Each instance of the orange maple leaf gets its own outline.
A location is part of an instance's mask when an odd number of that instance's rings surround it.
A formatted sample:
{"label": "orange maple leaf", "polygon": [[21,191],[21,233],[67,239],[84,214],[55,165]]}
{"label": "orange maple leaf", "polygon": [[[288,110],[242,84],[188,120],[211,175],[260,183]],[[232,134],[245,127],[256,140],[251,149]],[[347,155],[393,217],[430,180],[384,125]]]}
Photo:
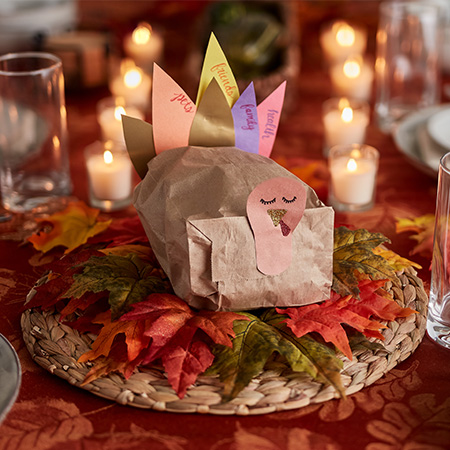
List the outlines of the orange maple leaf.
{"label": "orange maple leaf", "polygon": [[396,233],[410,232],[414,233],[409,237],[417,242],[417,244],[410,253],[411,255],[418,254],[427,257],[431,257],[433,248],[434,229],[435,219],[434,214],[428,214],[413,218],[396,218]]}
{"label": "orange maple leaf", "polygon": [[[183,397],[189,385],[212,364],[214,357],[207,343],[208,341],[232,347],[231,337],[234,337],[233,324],[234,320],[249,320],[240,314],[230,312],[194,311],[181,299],[172,294],[150,294],[146,300],[132,305],[132,311],[124,315],[118,321],[112,322],[110,311],[100,314],[93,323],[102,323],[103,327],[93,344],[91,349],[79,358],[80,362],[92,361],[99,362],[99,368],[90,370],[85,383],[114,370],[121,372],[126,376],[131,375],[130,368],[140,364],[144,365],[160,358],[168,376],[168,380],[179,396]],[[127,354],[128,365],[122,355],[116,351],[117,338],[122,339],[124,334]],[[110,358],[117,361],[110,362]]]}
{"label": "orange maple leaf", "polygon": [[[111,220],[105,221],[97,221],[99,209],[90,208],[82,201],[69,203],[66,209],[62,211],[45,218],[37,220],[42,230],[28,238],[28,241],[32,243],[35,249],[45,253],[55,247],[60,246],[66,247],[65,255],[86,242],[90,238],[105,230],[109,227]],[[43,230],[48,227],[52,227],[49,232]]]}
{"label": "orange maple leaf", "polygon": [[349,295],[342,297],[334,292],[331,299],[319,304],[308,305],[298,308],[277,309],[278,313],[288,315],[289,319],[284,321],[298,338],[310,332],[318,332],[326,342],[332,342],[347,358],[352,359],[352,354],[347,335],[341,324],[345,324],[361,332],[368,337],[373,337],[384,340],[380,330],[386,326],[372,318],[375,317],[386,320],[393,320],[398,317],[405,317],[415,312],[408,308],[401,308],[393,299],[379,295],[378,289],[388,280],[361,280],[358,286],[360,290],[360,299],[353,298]]}

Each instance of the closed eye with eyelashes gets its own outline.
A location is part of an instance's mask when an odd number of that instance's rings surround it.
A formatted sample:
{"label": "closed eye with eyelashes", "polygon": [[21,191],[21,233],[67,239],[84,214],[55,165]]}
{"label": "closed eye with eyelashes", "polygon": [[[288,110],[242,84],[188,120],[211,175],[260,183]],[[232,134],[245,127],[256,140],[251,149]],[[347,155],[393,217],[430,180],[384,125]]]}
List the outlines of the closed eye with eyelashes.
{"label": "closed eye with eyelashes", "polygon": [[288,199],[284,197],[282,197],[282,201],[286,203],[292,203],[296,201],[297,197],[295,195],[292,199]]}
{"label": "closed eye with eyelashes", "polygon": [[267,201],[261,198],[260,201],[263,205],[267,205],[275,203],[276,199],[276,198],[271,199],[273,200],[269,200]]}

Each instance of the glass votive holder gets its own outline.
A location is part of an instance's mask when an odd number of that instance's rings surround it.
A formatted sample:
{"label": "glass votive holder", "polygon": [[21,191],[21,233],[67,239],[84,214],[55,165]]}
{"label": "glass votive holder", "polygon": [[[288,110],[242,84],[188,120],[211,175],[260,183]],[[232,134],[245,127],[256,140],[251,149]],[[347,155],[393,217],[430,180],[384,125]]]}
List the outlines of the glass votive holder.
{"label": "glass votive holder", "polygon": [[110,140],[124,144],[124,138],[122,124],[122,115],[125,115],[141,119],[144,119],[144,112],[136,106],[130,104],[122,97],[108,97],[101,100],[97,103],[97,119],[101,129],[101,133],[103,141],[107,141]]}
{"label": "glass votive holder", "polygon": [[373,207],[375,198],[376,178],[378,168],[379,152],[371,146],[365,145],[352,144],[332,147],[329,154],[330,187],[329,192],[329,203],[333,206],[335,210],[344,212],[347,211],[356,212],[368,210]]}
{"label": "glass votive holder", "polygon": [[371,98],[374,75],[373,63],[359,55],[356,55],[348,57],[345,61],[334,64],[330,69],[330,77],[334,95],[339,96],[344,96],[367,101]]}
{"label": "glass votive holder", "polygon": [[363,144],[366,136],[366,129],[369,123],[370,108],[367,102],[360,100],[349,99],[345,97],[339,98],[331,98],[325,101],[322,106],[322,117],[324,128],[324,153],[327,157],[330,148],[337,145]]}
{"label": "glass votive holder", "polygon": [[110,73],[109,88],[114,97],[122,97],[126,100],[128,104],[136,106],[145,111],[147,110],[150,102],[150,96],[152,84],[152,77],[135,64],[133,60],[126,58],[117,63],[115,60],[111,60]]}
{"label": "glass votive holder", "polygon": [[333,22],[329,23],[322,27],[320,35],[320,44],[324,55],[325,61],[329,64],[333,64],[337,62],[345,60],[349,56],[355,54],[364,54],[367,42],[367,31],[361,26],[349,23],[343,20],[338,20]]}
{"label": "glass votive holder", "polygon": [[129,206],[132,200],[132,163],[124,147],[116,142],[110,141],[103,142],[97,141],[92,144],[85,149],[85,158],[87,170],[89,186],[89,201],[91,206],[107,212],[123,209]]}

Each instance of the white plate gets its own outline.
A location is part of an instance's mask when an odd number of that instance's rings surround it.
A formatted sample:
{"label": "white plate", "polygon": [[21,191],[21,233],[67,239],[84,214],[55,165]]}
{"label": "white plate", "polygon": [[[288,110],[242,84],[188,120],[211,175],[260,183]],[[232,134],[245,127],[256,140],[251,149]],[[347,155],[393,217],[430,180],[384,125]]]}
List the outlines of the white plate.
{"label": "white plate", "polygon": [[21,382],[21,367],[16,352],[6,338],[0,334],[0,423],[1,423],[17,398]]}
{"label": "white plate", "polygon": [[393,138],[397,147],[408,159],[415,167],[433,177],[437,175],[437,168],[433,161],[430,161],[423,149],[420,145],[418,139],[418,132],[420,128],[427,124],[427,121],[435,114],[439,112],[450,108],[449,103],[440,105],[429,107],[407,115],[398,125],[393,132]]}
{"label": "white plate", "polygon": [[427,126],[429,134],[436,143],[443,147],[448,151],[450,151],[450,108],[447,108],[431,116],[428,121]]}

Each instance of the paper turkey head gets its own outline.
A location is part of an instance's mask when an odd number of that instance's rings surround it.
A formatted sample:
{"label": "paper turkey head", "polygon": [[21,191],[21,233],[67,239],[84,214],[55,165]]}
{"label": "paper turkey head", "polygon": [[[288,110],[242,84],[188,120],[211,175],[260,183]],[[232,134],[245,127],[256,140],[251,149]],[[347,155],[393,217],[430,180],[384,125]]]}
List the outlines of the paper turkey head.
{"label": "paper turkey head", "polygon": [[306,203],[306,190],[301,181],[293,178],[277,177],[265,181],[256,186],[249,196],[247,202],[247,214],[255,239],[256,259],[258,270],[267,275],[277,275],[283,272],[290,266],[292,259],[292,234],[302,217]]}

